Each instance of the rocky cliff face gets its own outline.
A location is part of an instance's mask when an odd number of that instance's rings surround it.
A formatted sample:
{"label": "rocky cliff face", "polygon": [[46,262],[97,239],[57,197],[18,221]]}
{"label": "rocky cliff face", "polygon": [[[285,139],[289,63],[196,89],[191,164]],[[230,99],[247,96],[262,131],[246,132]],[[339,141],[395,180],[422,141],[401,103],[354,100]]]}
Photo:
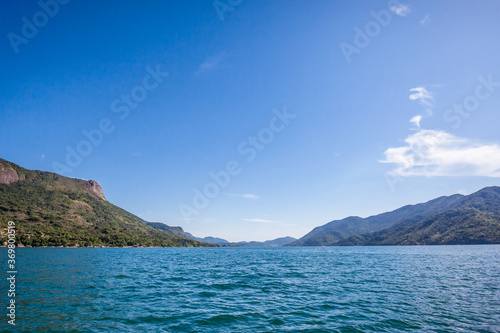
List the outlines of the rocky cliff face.
{"label": "rocky cliff face", "polygon": [[[1,231],[6,229],[8,221],[16,221],[16,246],[73,246],[77,247],[88,246],[111,246],[115,247],[130,246],[153,246],[157,247],[176,246],[192,247],[197,246],[209,246],[199,242],[160,231],[150,227],[140,218],[118,207],[107,202],[101,187],[95,180],[86,180],[66,177],[50,172],[26,169],[0,158],[0,245],[8,241],[7,233]],[[176,232],[180,233],[182,228],[171,228]]]}
{"label": "rocky cliff face", "polygon": [[101,187],[97,182],[93,180],[90,180],[85,183],[85,186],[87,190],[87,191],[98,198],[103,199],[101,200],[106,200],[103,191]]}
{"label": "rocky cliff face", "polygon": [[0,161],[0,184],[8,184],[19,181],[19,177],[16,171],[12,168],[3,164]]}
{"label": "rocky cliff face", "polygon": [[58,188],[63,188],[80,191],[85,191],[100,199],[107,201],[101,187],[97,181],[93,180],[87,180],[89,181],[67,178],[48,172],[28,170],[17,166],[7,161],[0,159],[0,184],[9,184],[28,179],[32,181],[35,179],[40,180],[46,187],[51,189]]}

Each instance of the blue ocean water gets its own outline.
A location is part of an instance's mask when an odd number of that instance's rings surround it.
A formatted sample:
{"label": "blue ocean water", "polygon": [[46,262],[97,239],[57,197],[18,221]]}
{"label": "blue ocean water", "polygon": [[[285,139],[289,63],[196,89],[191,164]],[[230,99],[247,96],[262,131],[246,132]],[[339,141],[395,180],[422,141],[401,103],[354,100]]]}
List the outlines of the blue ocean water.
{"label": "blue ocean water", "polygon": [[[500,246],[422,246],[418,247],[335,247],[295,248],[98,248],[79,249],[65,248],[18,248],[17,314],[15,330],[8,326],[6,316],[2,316],[1,328],[17,332],[295,332],[500,332]],[[2,261],[6,262],[5,252],[2,248]]]}

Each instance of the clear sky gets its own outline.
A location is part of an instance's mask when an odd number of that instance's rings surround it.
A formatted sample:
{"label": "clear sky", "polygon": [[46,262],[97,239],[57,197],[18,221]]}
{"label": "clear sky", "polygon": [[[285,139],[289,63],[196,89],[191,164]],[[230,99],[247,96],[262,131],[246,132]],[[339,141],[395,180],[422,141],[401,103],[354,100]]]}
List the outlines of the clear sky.
{"label": "clear sky", "polygon": [[98,180],[109,201],[145,219],[180,226],[197,236],[217,236],[233,241],[271,239],[287,235],[297,237],[329,221],[355,215],[365,217],[444,195],[471,193],[483,187],[500,184],[500,1],[316,1],[302,0],[250,1],[246,0],[194,1],[120,1],[42,0],[5,2],[1,11],[0,76],[0,156],[26,168],[57,172],[70,177]]}

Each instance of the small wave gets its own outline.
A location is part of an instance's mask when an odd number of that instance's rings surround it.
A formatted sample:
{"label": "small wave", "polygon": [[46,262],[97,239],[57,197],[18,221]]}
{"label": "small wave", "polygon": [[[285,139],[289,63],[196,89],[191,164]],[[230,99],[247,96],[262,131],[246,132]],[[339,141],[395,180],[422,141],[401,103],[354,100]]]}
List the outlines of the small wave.
{"label": "small wave", "polygon": [[121,274],[120,274],[118,275],[113,276],[114,278],[119,279],[124,279],[133,278],[127,275]]}

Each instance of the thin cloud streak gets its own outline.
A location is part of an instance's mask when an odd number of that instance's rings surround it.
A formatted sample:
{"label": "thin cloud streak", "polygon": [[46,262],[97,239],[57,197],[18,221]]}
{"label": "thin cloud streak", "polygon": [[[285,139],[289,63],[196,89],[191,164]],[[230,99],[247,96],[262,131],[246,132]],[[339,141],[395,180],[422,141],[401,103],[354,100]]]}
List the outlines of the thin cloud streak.
{"label": "thin cloud streak", "polygon": [[247,194],[245,193],[241,194],[227,193],[225,194],[231,197],[234,197],[247,199],[252,200],[256,200],[260,198],[258,195],[252,194]]}
{"label": "thin cloud streak", "polygon": [[229,56],[226,52],[222,52],[214,56],[211,56],[201,63],[195,73],[195,77],[209,72],[215,70],[220,67],[221,63],[229,57]]}
{"label": "thin cloud streak", "polygon": [[284,223],[280,221],[270,220],[263,219],[257,218],[247,218],[242,220],[248,222],[265,223],[280,224],[282,224]]}
{"label": "thin cloud streak", "polygon": [[429,15],[428,14],[426,15],[425,16],[421,21],[420,19],[419,23],[423,26],[427,26],[430,22],[431,20]]}

